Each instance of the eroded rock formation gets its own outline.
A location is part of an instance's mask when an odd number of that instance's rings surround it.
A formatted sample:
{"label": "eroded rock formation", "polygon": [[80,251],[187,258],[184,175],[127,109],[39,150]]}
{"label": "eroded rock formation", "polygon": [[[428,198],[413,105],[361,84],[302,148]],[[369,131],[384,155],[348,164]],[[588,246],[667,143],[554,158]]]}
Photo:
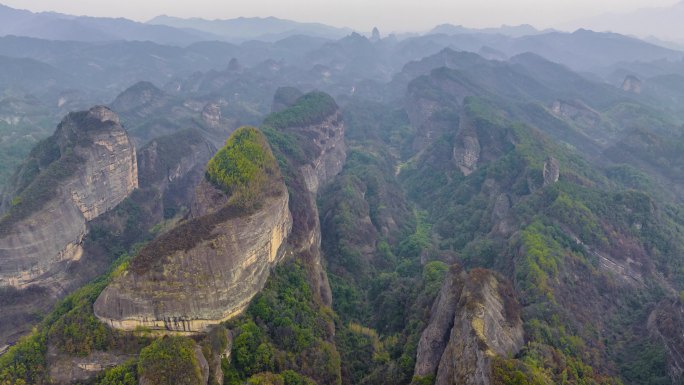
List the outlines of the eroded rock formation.
{"label": "eroded rock formation", "polygon": [[623,91],[636,94],[640,94],[642,90],[642,83],[640,79],[632,75],[628,75],[624,80],[621,88]]}
{"label": "eroded rock formation", "polygon": [[451,268],[444,285],[433,306],[430,321],[423,333],[418,346],[415,375],[424,377],[435,375],[437,385],[476,384],[490,384],[492,358],[517,353],[524,344],[524,335],[520,313],[520,307],[515,298],[511,284],[500,275],[488,270],[476,269],[467,273],[456,266]]}
{"label": "eroded rock formation", "polygon": [[559,181],[560,174],[560,166],[558,161],[553,157],[548,157],[543,166],[543,185],[545,186],[553,184]]}
{"label": "eroded rock formation", "polygon": [[[138,175],[135,149],[115,114],[105,107],[94,107],[90,111],[69,114],[60,124],[55,134],[45,144],[51,150],[44,150],[57,156],[38,173],[14,199],[14,205],[0,224],[0,287],[7,286],[22,288],[32,285],[49,287],[53,292],[60,292],[62,286],[66,286],[70,278],[63,274],[70,262],[79,260],[83,254],[82,242],[87,230],[86,224],[116,206],[138,186]],[[49,155],[43,154],[37,157],[44,157]]]}
{"label": "eroded rock formation", "polygon": [[98,298],[94,306],[95,315],[104,322],[115,328],[130,330],[140,327],[181,332],[197,332],[206,330],[209,326],[231,318],[244,310],[253,296],[263,287],[271,269],[281,260],[284,254],[281,248],[290,232],[292,221],[288,206],[288,196],[281,181],[281,193],[274,197],[267,198],[256,212],[243,215],[235,213],[228,205],[225,194],[204,180],[197,188],[197,199],[193,206],[192,218],[177,228],[164,235],[149,247],[154,248],[165,242],[182,242],[178,237],[187,237],[186,232],[203,231],[208,228],[204,223],[215,223],[210,233],[195,244],[172,248],[170,253],[160,256],[163,260],[146,269],[129,269],[111,283]]}
{"label": "eroded rock formation", "polygon": [[306,150],[306,157],[289,160],[287,168],[289,183],[286,187],[278,172],[276,193],[269,193],[256,208],[246,212],[236,211],[230,197],[205,179],[200,182],[190,203],[190,213],[184,221],[148,245],[140,254],[153,261],[141,265],[137,256],[129,268],[119,276],[104,290],[95,303],[94,312],[99,319],[113,327],[128,330],[144,327],[164,331],[193,333],[206,331],[210,326],[236,316],[246,308],[250,301],[263,287],[272,269],[286,256],[295,255],[305,261],[316,294],[326,304],[331,304],[331,294],[327,277],[322,266],[320,248],[321,237],[315,198],[320,186],[328,183],[342,168],[346,155],[344,140],[344,127],[339,109],[306,126],[282,127],[282,131],[294,136]]}

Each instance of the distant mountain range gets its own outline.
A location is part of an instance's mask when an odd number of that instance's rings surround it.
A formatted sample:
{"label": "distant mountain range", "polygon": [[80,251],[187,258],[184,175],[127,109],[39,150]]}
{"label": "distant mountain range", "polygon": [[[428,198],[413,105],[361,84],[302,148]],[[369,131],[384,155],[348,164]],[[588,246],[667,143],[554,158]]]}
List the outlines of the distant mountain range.
{"label": "distant mountain range", "polygon": [[146,23],[142,23],[123,18],[113,18],[78,16],[49,12],[34,13],[30,11],[16,9],[0,4],[0,36],[7,36],[11,35],[52,40],[95,42],[124,40],[129,41],[149,41],[161,44],[183,46],[202,41],[220,41],[241,42],[249,40],[274,41],[297,35],[302,35],[330,39],[338,39],[352,32],[350,29],[333,27],[317,23],[303,23],[271,17],[265,18],[241,18],[225,20],[185,19],[164,16],[159,16]]}
{"label": "distant mountain range", "polygon": [[12,35],[53,40],[85,41],[90,42],[124,40],[151,41],[162,44],[185,45],[204,40],[218,40],[217,36],[194,30],[174,28],[161,25],[150,25],[121,18],[110,18],[75,16],[49,12],[34,13],[29,11],[14,9],[0,4],[0,36]]}
{"label": "distant mountain range", "polygon": [[304,35],[332,39],[338,39],[351,33],[351,29],[334,27],[318,23],[303,23],[271,17],[263,18],[254,17],[219,20],[209,20],[198,18],[191,18],[187,19],[161,15],[147,22],[148,25],[160,25],[182,29],[188,29],[201,31],[205,33],[212,34],[226,40],[233,41],[258,40],[265,41],[275,41],[296,35]]}
{"label": "distant mountain range", "polygon": [[617,14],[617,13],[606,14],[576,22],[571,25],[572,29],[580,26],[598,31],[610,31],[618,33],[634,35],[643,38],[653,37],[663,40],[670,40],[684,46],[684,6],[684,0],[674,5],[667,7],[647,8],[639,9],[630,13]]}
{"label": "distant mountain range", "polygon": [[482,29],[469,28],[459,25],[447,24],[443,24],[437,26],[430,31],[429,34],[444,34],[448,35],[476,33],[491,34],[499,34],[514,37],[520,37],[530,35],[535,35],[548,32],[552,32],[552,30],[545,30],[541,31],[528,24],[514,26],[502,25],[501,27],[493,28],[480,28]]}

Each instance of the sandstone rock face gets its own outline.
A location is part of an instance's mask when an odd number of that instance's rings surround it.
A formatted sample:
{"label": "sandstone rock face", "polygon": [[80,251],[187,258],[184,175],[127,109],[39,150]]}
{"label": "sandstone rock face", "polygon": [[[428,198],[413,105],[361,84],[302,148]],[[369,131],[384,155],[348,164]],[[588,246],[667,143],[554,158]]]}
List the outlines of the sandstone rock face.
{"label": "sandstone rock face", "polygon": [[290,245],[294,251],[306,257],[310,269],[309,274],[314,280],[314,289],[325,305],[332,306],[332,294],[326,272],[322,265],[320,220],[316,203],[316,196],[320,187],[330,183],[341,170],[346,160],[346,145],[344,140],[345,126],[341,118],[341,114],[339,110],[318,124],[306,127],[295,127],[287,129],[296,132],[308,140],[312,140],[318,155],[299,167],[299,175],[302,179],[307,191],[303,191],[302,186],[295,186],[292,193],[297,195],[296,199],[304,202],[299,204],[305,207],[299,218],[294,218],[299,227],[298,236],[290,240]]}
{"label": "sandstone rock face", "polygon": [[560,166],[557,160],[553,157],[549,157],[546,161],[543,166],[543,185],[545,186],[553,184],[559,181],[560,173]]}
{"label": "sandstone rock face", "polygon": [[656,307],[650,315],[648,321],[648,329],[651,335],[662,341],[667,354],[669,372],[673,384],[680,383],[683,378],[684,370],[684,307],[681,300],[662,300]]}
{"label": "sandstone rock face", "polygon": [[7,286],[22,288],[32,285],[48,287],[55,293],[60,293],[63,286],[68,286],[69,277],[64,273],[70,262],[79,260],[83,253],[81,243],[87,231],[86,223],[96,218],[116,206],[138,186],[138,175],[135,148],[113,112],[105,107],[95,107],[88,112],[69,114],[60,124],[54,137],[62,152],[72,151],[81,161],[71,175],[58,182],[54,194],[48,201],[42,202],[42,208],[15,222],[8,231],[0,236],[0,287]]}
{"label": "sandstone rock face", "polygon": [[622,87],[621,87],[623,91],[636,94],[640,94],[642,90],[642,84],[641,80],[636,77],[632,75],[628,75],[623,82]]}
{"label": "sandstone rock face", "polygon": [[[291,229],[292,220],[288,207],[288,197],[282,185],[282,192],[276,197],[267,198],[260,209],[251,214],[228,217],[214,226],[210,235],[188,249],[180,247],[169,255],[164,255],[160,263],[144,271],[128,270],[116,279],[101,293],[94,306],[95,315],[104,322],[117,329],[132,330],[138,327],[146,327],[151,329],[193,333],[204,331],[210,326],[233,317],[244,310],[253,296],[261,290],[271,270],[283,257],[283,245]],[[198,201],[193,204],[192,218],[198,221],[189,221],[181,225],[188,227],[197,226],[214,215],[221,215],[226,202],[225,195],[207,182],[202,182],[198,188]],[[177,235],[173,231],[161,237],[158,242],[174,242]]]}
{"label": "sandstone rock face", "polygon": [[453,265],[447,277],[445,282],[432,307],[430,321],[428,325],[421,335],[417,351],[416,365],[414,375],[425,377],[436,373],[441,358],[448,344],[451,330],[453,326],[455,315],[467,275],[459,265]]}
{"label": "sandstone rock face", "polygon": [[346,159],[346,146],[344,140],[344,131],[345,127],[341,118],[341,113],[338,111],[319,124],[306,127],[291,129],[298,131],[311,139],[318,150],[318,156],[309,163],[301,167],[301,171],[304,176],[309,192],[315,196],[320,186],[328,183],[341,171]]}
{"label": "sandstone rock face", "polygon": [[514,297],[511,285],[500,275],[491,271],[480,269],[472,270],[467,274],[457,267],[453,267],[433,307],[430,322],[421,337],[417,353],[416,374],[420,376],[436,375],[436,385],[489,384],[491,373],[491,359],[497,355],[504,356],[517,353],[524,344],[524,335],[519,305]]}

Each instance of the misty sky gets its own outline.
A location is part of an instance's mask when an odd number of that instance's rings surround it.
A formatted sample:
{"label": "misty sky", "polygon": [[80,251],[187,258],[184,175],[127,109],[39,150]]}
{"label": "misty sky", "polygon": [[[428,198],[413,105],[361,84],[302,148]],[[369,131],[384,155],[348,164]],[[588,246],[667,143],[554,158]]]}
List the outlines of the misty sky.
{"label": "misty sky", "polygon": [[315,21],[337,26],[346,26],[365,32],[376,25],[385,31],[414,31],[425,30],[442,23],[460,24],[470,27],[487,27],[505,24],[514,25],[528,23],[540,28],[555,27],[573,28],[578,26],[575,21],[606,13],[620,13],[646,7],[669,6],[678,0],[342,0],[243,0],[239,1],[193,0],[0,0],[0,2],[12,7],[37,11],[52,11],[80,15],[123,17],[141,21],[146,21],[159,14],[183,17],[226,18],[261,16],[273,16],[300,21]]}

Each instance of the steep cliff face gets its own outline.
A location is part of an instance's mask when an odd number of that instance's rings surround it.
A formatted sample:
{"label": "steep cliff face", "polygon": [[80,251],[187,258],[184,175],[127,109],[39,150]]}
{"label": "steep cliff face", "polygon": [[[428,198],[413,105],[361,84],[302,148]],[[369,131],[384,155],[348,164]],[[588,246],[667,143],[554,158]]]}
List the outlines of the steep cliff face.
{"label": "steep cliff face", "polygon": [[290,107],[279,113],[272,114],[264,123],[267,128],[275,130],[294,141],[302,154],[294,154],[285,147],[278,146],[281,155],[287,159],[288,187],[291,197],[290,205],[293,215],[293,233],[288,242],[293,252],[299,255],[305,260],[309,275],[317,295],[325,305],[332,305],[332,295],[327,275],[322,265],[320,221],[316,199],[319,188],[329,183],[341,170],[346,160],[345,127],[339,108],[330,96],[322,93],[312,92],[301,97]]}
{"label": "steep cliff face", "polygon": [[328,183],[342,170],[346,156],[346,148],[344,140],[344,125],[339,111],[336,111],[321,122],[312,126],[289,128],[293,131],[296,131],[306,137],[311,139],[310,145],[315,146],[317,154],[311,161],[299,168],[302,173],[309,191],[314,196],[318,193],[319,187]]}
{"label": "steep cliff face", "polygon": [[135,149],[115,114],[105,107],[95,107],[89,111],[70,114],[62,121],[53,137],[44,142],[44,146],[50,148],[41,155],[54,157],[51,162],[29,160],[27,167],[35,170],[33,179],[25,178],[26,187],[13,198],[14,205],[0,224],[0,286],[23,288],[29,285],[49,286],[54,292],[60,292],[62,286],[68,286],[68,277],[58,276],[65,271],[70,262],[79,260],[83,255],[82,241],[87,231],[86,224],[116,206],[138,186],[138,176]]}
{"label": "steep cliff face", "polygon": [[423,333],[418,347],[415,374],[419,376],[436,375],[436,384],[442,385],[469,384],[490,384],[492,358],[498,356],[506,356],[517,353],[524,344],[524,335],[520,313],[520,307],[514,296],[512,286],[500,275],[489,270],[476,269],[466,273],[458,267],[453,267],[433,307],[429,324]]}
{"label": "steep cliff face", "polygon": [[[291,230],[292,222],[285,187],[269,148],[262,149],[275,168],[272,174],[248,175],[255,180],[270,178],[267,182],[253,186],[269,191],[253,191],[248,184],[244,194],[258,194],[264,196],[256,206],[246,208],[237,203],[239,187],[231,186],[235,190],[229,195],[205,179],[197,186],[190,216],[182,223],[150,244],[140,252],[128,270],[107,287],[95,302],[94,310],[97,317],[115,328],[130,330],[140,327],[181,332],[198,332],[206,330],[208,326],[228,319],[243,311],[251,299],[263,286],[271,270],[284,256],[282,246]],[[215,156],[221,158],[223,149]],[[249,147],[243,143],[236,146]],[[211,172],[213,158],[209,166]]]}

